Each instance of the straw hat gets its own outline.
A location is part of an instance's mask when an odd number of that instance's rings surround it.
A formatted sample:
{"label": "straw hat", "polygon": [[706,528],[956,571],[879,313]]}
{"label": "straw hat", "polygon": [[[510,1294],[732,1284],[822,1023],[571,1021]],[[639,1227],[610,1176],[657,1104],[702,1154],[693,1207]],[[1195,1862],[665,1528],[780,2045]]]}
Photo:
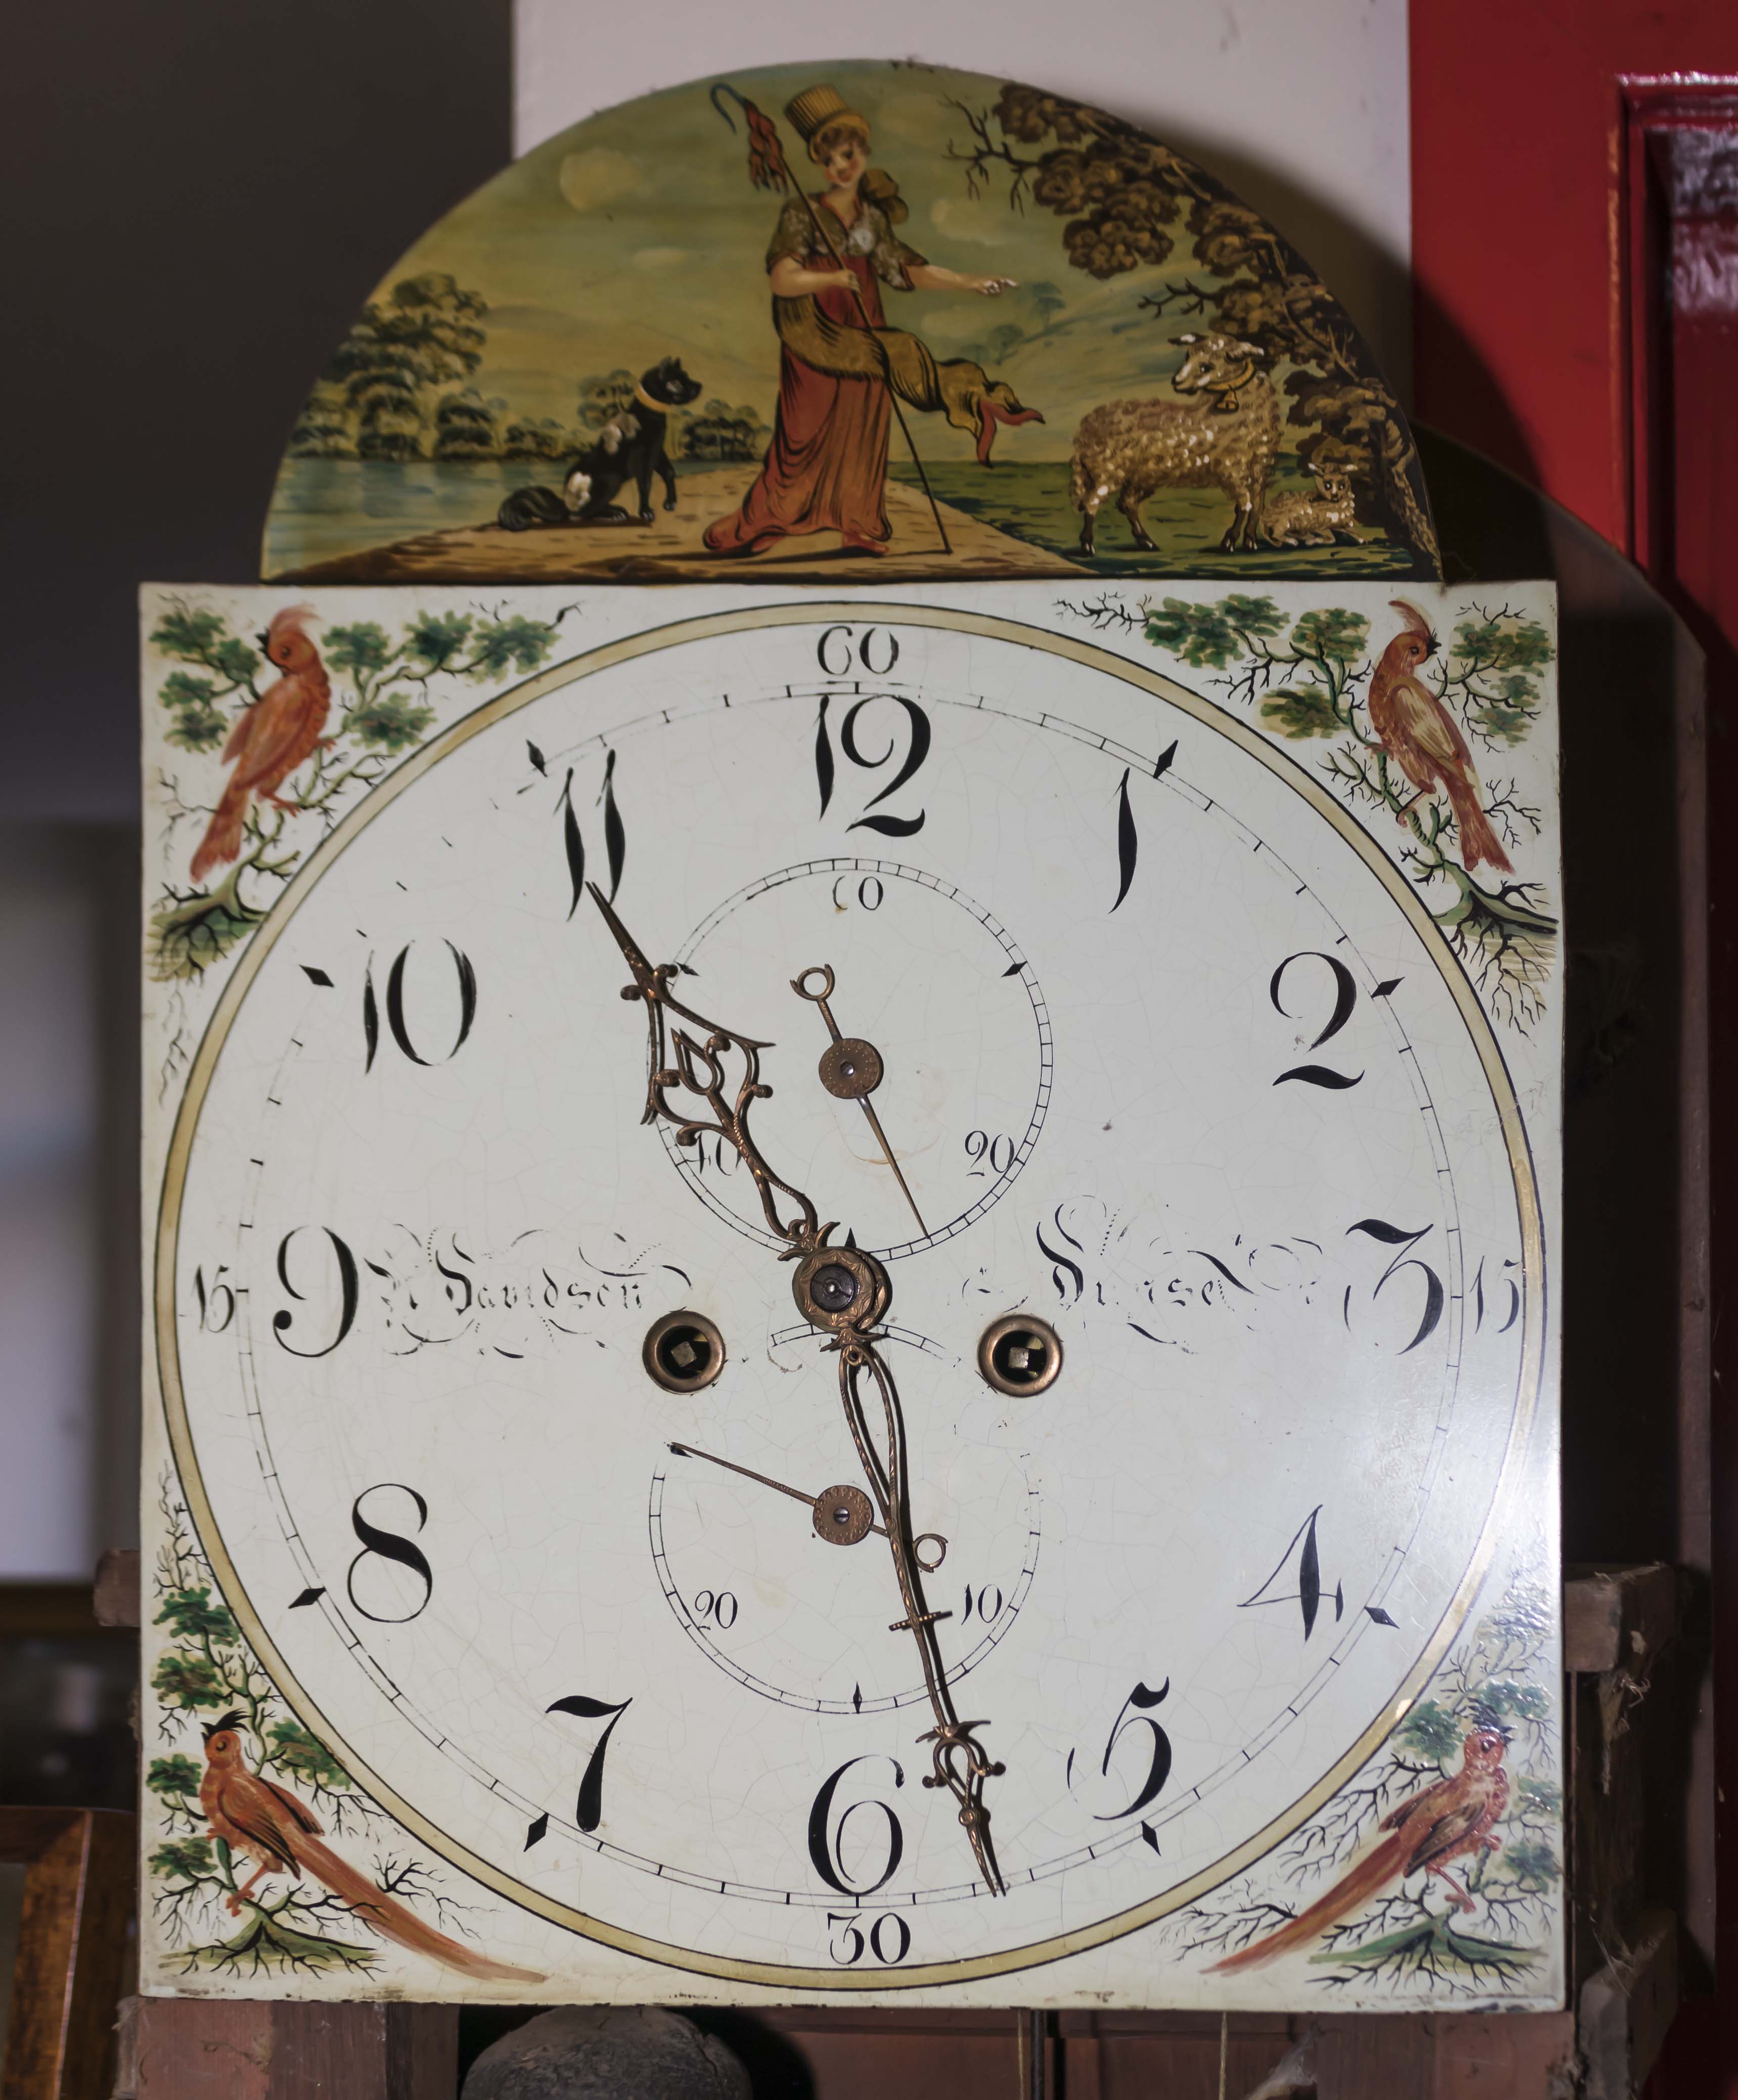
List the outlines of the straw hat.
{"label": "straw hat", "polygon": [[811,159],[818,161],[823,158],[814,143],[823,131],[840,126],[858,131],[867,146],[871,136],[867,118],[847,106],[835,88],[823,83],[802,91],[786,104],[785,113],[803,141]]}

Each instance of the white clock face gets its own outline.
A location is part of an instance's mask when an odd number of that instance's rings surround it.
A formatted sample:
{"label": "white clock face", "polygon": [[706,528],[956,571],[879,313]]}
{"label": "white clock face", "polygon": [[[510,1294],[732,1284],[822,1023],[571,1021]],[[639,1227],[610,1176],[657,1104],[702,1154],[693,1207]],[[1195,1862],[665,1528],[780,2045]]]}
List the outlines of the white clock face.
{"label": "white clock face", "polygon": [[[885,606],[720,614],[598,651],[490,704],[396,774],[317,856],[245,956],[200,1055],[171,1155],[159,1285],[160,1338],[179,1455],[226,1587],[301,1716],[412,1830],[497,1889],[574,1930],[691,1970],[801,1988],[882,1987],[1008,1972],[1132,1929],[1248,1862],[1299,1821],[1403,1711],[1461,1620],[1538,1374],[1538,1215],[1513,1097],[1479,1010],[1405,880],[1296,766],[1214,707],[1083,643],[986,615]],[[924,1787],[933,1709],[885,1538],[826,1536],[827,1498],[866,1485],[825,1338],[802,1317],[750,1175],[729,1146],[646,1123],[646,1015],[588,880],[695,1011],[765,1047],[752,1128],[769,1165],[891,1279],[881,1355],[898,1387],[926,1604],[955,1706],[1001,1770],[982,1790],[1005,1890],[989,1887],[947,1792]],[[999,1392],[977,1369],[985,1328],[1015,1311],[1054,1329],[1063,1367],[1043,1391]],[[649,1327],[675,1311],[714,1322],[726,1361],[699,1391],[667,1391],[642,1361]],[[837,1028],[880,1052],[876,1127],[821,1082],[823,968]]]}

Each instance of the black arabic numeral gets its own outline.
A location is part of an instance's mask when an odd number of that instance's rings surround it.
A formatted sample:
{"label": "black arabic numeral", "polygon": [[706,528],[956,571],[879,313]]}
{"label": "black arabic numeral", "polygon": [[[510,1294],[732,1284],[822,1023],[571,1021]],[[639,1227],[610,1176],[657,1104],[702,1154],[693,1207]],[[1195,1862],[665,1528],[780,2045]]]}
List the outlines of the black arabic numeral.
{"label": "black arabic numeral", "polygon": [[[322,1348],[303,1350],[285,1338],[294,1324],[294,1316],[287,1307],[275,1313],[271,1325],[276,1341],[287,1352],[310,1360],[332,1353],[346,1338],[355,1320],[360,1295],[359,1276],[355,1258],[346,1242],[329,1228],[322,1228],[330,1244],[337,1264],[341,1298],[339,1322],[335,1337]],[[292,1282],[288,1268],[291,1242],[306,1228],[293,1228],[280,1239],[276,1255],[276,1272],[284,1289],[299,1303],[306,1302],[306,1294]]]}
{"label": "black arabic numeral", "polygon": [[1167,1733],[1151,1715],[1151,1710],[1167,1699],[1170,1687],[1168,1679],[1155,1692],[1139,1681],[1123,1705],[1108,1739],[1101,1766],[1101,1776],[1108,1776],[1114,1753],[1121,1737],[1130,1731],[1145,1727],[1150,1733],[1147,1773],[1133,1800],[1125,1807],[1109,1815],[1096,1815],[1094,1820],[1115,1821],[1138,1814],[1158,1796],[1168,1779],[1172,1762],[1172,1749]]}
{"label": "black arabic numeral", "polygon": [[[817,664],[827,677],[840,679],[850,675],[853,660],[872,677],[889,677],[898,660],[901,647],[897,636],[889,629],[868,628],[856,639],[854,629],[849,624],[837,624],[823,630],[817,646]],[[874,660],[878,653],[885,660],[878,664]],[[877,634],[883,638],[878,649],[876,640]]]}
{"label": "black arabic numeral", "polygon": [[[1284,1018],[1296,1018],[1283,1005],[1281,995],[1283,978],[1292,964],[1307,959],[1322,961],[1334,975],[1334,1004],[1327,1021],[1308,1046],[1312,1051],[1340,1032],[1351,1016],[1357,997],[1356,983],[1350,971],[1339,958],[1322,951],[1300,951],[1286,958],[1276,968],[1270,981],[1269,995],[1273,1008]],[[1362,1072],[1352,1078],[1329,1066],[1307,1063],[1284,1071],[1273,1082],[1275,1086],[1293,1080],[1338,1092],[1347,1090],[1361,1082]]]}
{"label": "black arabic numeral", "polygon": [[831,801],[835,784],[836,770],[827,722],[829,695],[823,695],[818,704],[815,744],[815,764],[820,797],[819,814],[824,817]]}
{"label": "black arabic numeral", "polygon": [[[1276,1603],[1296,1602],[1300,1607],[1304,1640],[1309,1639],[1317,1617],[1323,1593],[1317,1529],[1321,1506],[1318,1504],[1296,1531],[1272,1573],[1251,1597],[1238,1607],[1241,1610]],[[1294,1554],[1297,1556],[1297,1591],[1277,1594],[1272,1587],[1291,1564]],[[1335,1621],[1343,1615],[1343,1586],[1337,1585],[1334,1595]]]}
{"label": "black arabic numeral", "polygon": [[[811,1809],[808,1830],[809,1856],[823,1882],[843,1896],[858,1898],[875,1893],[891,1879],[902,1859],[903,1834],[900,1820],[889,1804],[873,1798],[853,1801],[833,1820],[835,1797],[844,1776],[856,1765],[876,1760],[867,1754],[847,1760],[832,1773],[818,1790]],[[878,1877],[859,1886],[852,1881],[840,1853],[845,1831],[852,1816],[864,1810],[879,1811],[886,1820],[888,1856]],[[903,1785],[902,1767],[892,1758],[885,1760],[893,1765],[895,1788]]]}
{"label": "black arabic numeral", "polygon": [[966,1154],[975,1163],[968,1171],[968,1178],[985,1178],[986,1171],[999,1177],[1007,1173],[1013,1163],[1015,1148],[1013,1140],[1004,1133],[991,1134],[978,1129],[968,1133],[964,1143]]}
{"label": "black arabic numeral", "polygon": [[[371,1523],[362,1513],[363,1502],[369,1497],[391,1489],[409,1496],[417,1508],[417,1532],[425,1528],[429,1507],[420,1493],[402,1483],[379,1483],[357,1495],[352,1507],[351,1526],[364,1550],[353,1559],[346,1574],[346,1586],[351,1604],[360,1614],[379,1624],[404,1624],[417,1617],[426,1609],[432,1596],[433,1577],[430,1564],[421,1549],[410,1538]],[[408,1569],[422,1583],[421,1599],[409,1612],[378,1612],[370,1609],[356,1594],[356,1569],[373,1556]]]}
{"label": "black arabic numeral", "polygon": [[203,1332],[223,1333],[233,1321],[237,1303],[236,1292],[230,1285],[222,1281],[228,1265],[218,1263],[208,1290],[201,1266],[196,1268],[194,1284],[199,1312],[199,1326]]}
{"label": "black arabic numeral", "polygon": [[365,968],[362,1006],[362,1016],[366,1056],[364,1068],[365,1074],[371,1071],[377,1052],[379,1038],[379,1021],[378,1009],[372,974],[372,957]]}
{"label": "black arabic numeral", "polygon": [[[613,902],[620,886],[625,863],[626,836],[614,788],[617,752],[611,748],[606,751],[602,779],[598,799],[602,806],[605,851],[609,876],[608,901]],[[571,887],[571,898],[567,916],[571,920],[585,889],[587,854],[580,828],[573,805],[574,768],[567,767],[557,808],[561,818],[565,862]]]}
{"label": "black arabic numeral", "polygon": [[734,1593],[704,1589],[696,1593],[693,1603],[693,1615],[697,1623],[704,1624],[709,1620],[727,1632],[735,1623],[738,1610],[738,1601]]}
{"label": "black arabic numeral", "polygon": [[[416,1047],[405,1021],[404,979],[413,943],[408,943],[394,960],[388,974],[386,999],[386,1016],[392,1036],[405,1058],[422,1067],[450,1061],[461,1048],[471,1031],[477,1009],[477,983],[474,970],[468,957],[449,940],[444,943],[452,960],[459,999],[459,1019],[455,1039],[450,1048],[437,1057],[425,1057]],[[372,972],[365,973],[364,1008],[364,1033],[368,1048],[368,1067],[371,1067],[378,1035],[377,1018],[374,1017]]]}
{"label": "black arabic numeral", "polygon": [[625,832],[615,799],[614,782],[616,754],[612,748],[607,754],[603,783],[600,795],[603,810],[606,851],[610,877],[608,902],[614,902],[625,862]]}
{"label": "black arabic numeral", "polygon": [[581,832],[572,804],[573,768],[568,767],[563,785],[561,808],[562,811],[564,851],[571,886],[571,899],[567,916],[571,920],[584,893],[585,874],[585,853]]}
{"label": "black arabic numeral", "polygon": [[[893,761],[902,742],[897,730],[889,730],[886,748],[877,754],[863,751],[858,727],[865,710],[886,702],[902,709],[905,718],[904,757],[890,779],[864,805],[864,814],[847,828],[867,828],[887,836],[910,837],[924,827],[926,812],[906,818],[876,811],[914,776],[927,760],[933,738],[928,713],[917,702],[898,693],[871,694],[853,700],[839,725],[839,746],[845,760],[862,770],[875,772]],[[849,674],[854,660],[872,677],[887,677],[898,660],[898,640],[889,630],[869,629],[857,640],[848,625],[825,629],[817,646],[817,660],[826,676],[839,679]],[[815,761],[821,815],[824,816],[832,799],[837,774],[827,715],[831,695],[823,695],[818,704],[815,738]]]}
{"label": "black arabic numeral", "polygon": [[1361,1232],[1385,1245],[1399,1249],[1370,1293],[1373,1304],[1389,1282],[1405,1269],[1416,1268],[1424,1276],[1426,1285],[1425,1302],[1417,1330],[1399,1354],[1409,1353],[1429,1337],[1441,1321],[1446,1300],[1444,1285],[1436,1270],[1409,1252],[1434,1228],[1427,1226],[1409,1233],[1378,1219],[1362,1219],[1348,1229],[1348,1235]]}
{"label": "black arabic numeral", "polygon": [[[1494,1331],[1500,1334],[1507,1332],[1518,1318],[1521,1304],[1520,1286],[1512,1275],[1506,1273],[1520,1267],[1518,1261],[1506,1259],[1502,1265],[1505,1273],[1500,1280],[1508,1294],[1506,1315]],[[1475,1333],[1481,1331],[1488,1312],[1493,1318],[1497,1308],[1487,1304],[1484,1279],[1484,1258],[1481,1257],[1474,1280]]]}
{"label": "black arabic numeral", "polygon": [[585,1718],[611,1718],[593,1747],[577,1793],[575,1821],[582,1833],[594,1833],[602,1818],[602,1784],[605,1758],[611,1735],[625,1710],[633,1702],[632,1699],[614,1705],[580,1695],[569,1695],[551,1703],[545,1711],[564,1713]]}
{"label": "black arabic numeral", "polygon": [[[884,1912],[876,1917],[867,1935],[867,1947],[876,1962],[893,1966],[903,1961],[912,1943],[908,1922],[897,1912]],[[836,1926],[845,1927],[836,1940],[830,1937],[828,1951],[832,1959],[840,1965],[854,1965],[862,1959],[866,1948],[865,1935],[855,1921],[858,1912],[828,1913],[827,1917],[830,1933]]]}
{"label": "black arabic numeral", "polygon": [[1128,894],[1135,875],[1138,855],[1138,836],[1129,797],[1128,787],[1131,769],[1125,768],[1118,789],[1118,847],[1119,869],[1119,885],[1116,898],[1109,910],[1114,913]]}
{"label": "black arabic numeral", "polygon": [[703,1132],[697,1136],[693,1150],[693,1168],[697,1176],[703,1176],[708,1172],[726,1178],[734,1175],[741,1165],[740,1155],[733,1145],[717,1134],[711,1135],[709,1151],[708,1134]]}

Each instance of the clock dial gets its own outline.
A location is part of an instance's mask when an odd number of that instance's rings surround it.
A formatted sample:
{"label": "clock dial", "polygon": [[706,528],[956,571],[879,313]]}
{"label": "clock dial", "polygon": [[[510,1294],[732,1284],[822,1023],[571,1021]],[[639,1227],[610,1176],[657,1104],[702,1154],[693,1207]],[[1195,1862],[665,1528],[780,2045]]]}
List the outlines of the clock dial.
{"label": "clock dial", "polygon": [[[236,969],[197,1060],[172,1152],[159,1270],[160,1336],[178,1456],[226,1588],[301,1715],[411,1829],[488,1884],[574,1930],[689,1969],[812,1989],[994,1975],[1126,1933],[1259,1856],[1364,1758],[1423,1684],[1464,1616],[1540,1372],[1539,1213],[1515,1097],[1479,1007],[1408,883],[1308,774],[1217,707],[1086,642],[985,612],[885,605],[739,609],[608,645],[486,706],[397,772],[314,858]],[[647,1005],[589,884],[682,1003],[730,1101],[757,1045],[752,1128],[773,1196],[718,1131],[647,1127]],[[793,1303],[792,1191],[893,1298],[854,1360]],[[921,1740],[952,1710],[986,1757],[992,1873]],[[1009,1313],[1052,1331],[1060,1374],[1000,1391],[978,1372],[979,1338]],[[830,1536],[879,1507],[862,1424],[883,1456],[902,1433],[917,1587],[902,1582],[898,1535]],[[713,1323],[723,1365],[690,1391],[647,1374],[647,1330],[678,1311]]]}

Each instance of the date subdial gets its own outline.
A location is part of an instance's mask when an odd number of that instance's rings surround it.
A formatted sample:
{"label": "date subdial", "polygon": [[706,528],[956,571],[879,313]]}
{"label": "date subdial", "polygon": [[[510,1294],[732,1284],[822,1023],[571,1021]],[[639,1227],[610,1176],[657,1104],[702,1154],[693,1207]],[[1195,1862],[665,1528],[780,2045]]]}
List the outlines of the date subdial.
{"label": "date subdial", "polygon": [[[884,1712],[928,1701],[906,1640],[889,1630],[896,1610],[867,1495],[851,1483],[857,1461],[842,1431],[829,1423],[795,1427],[782,1414],[776,1422],[716,1422],[673,1442],[652,1475],[647,1517],[655,1569],[677,1621],[708,1659],[758,1696],[803,1710],[840,1714]],[[1039,1499],[1026,1457],[999,1438],[989,1396],[960,1411],[956,1399],[964,1368],[924,1337],[893,1327],[886,1331],[890,1349],[920,1352],[936,1374],[934,1399],[902,1390],[913,1455],[912,1515],[932,1607],[942,1610],[947,1682],[956,1683],[984,1661],[1012,1630],[1035,1577],[1040,1545]],[[774,1351],[817,1352],[812,1329],[774,1335]]]}
{"label": "date subdial", "polygon": [[[849,1217],[860,1245],[887,1262],[951,1238],[987,1211],[1017,1178],[1039,1138],[1052,1092],[1052,1041],[1048,1012],[1030,961],[993,914],[948,883],[914,866],[861,857],[818,860],[768,874],[725,901],[692,934],[677,958],[698,997],[708,983],[728,984],[742,1011],[786,1017],[761,1062],[772,1092],[757,1126],[796,1186],[827,1190],[827,1215]],[[793,1008],[792,979],[823,955],[847,998],[850,1033],[873,1048],[878,1064],[871,1117],[818,1075],[827,1039],[808,1009]],[[712,1138],[684,1147],[660,1124],[668,1154],[703,1201],[744,1233],[771,1244],[752,1181],[734,1151]]]}

